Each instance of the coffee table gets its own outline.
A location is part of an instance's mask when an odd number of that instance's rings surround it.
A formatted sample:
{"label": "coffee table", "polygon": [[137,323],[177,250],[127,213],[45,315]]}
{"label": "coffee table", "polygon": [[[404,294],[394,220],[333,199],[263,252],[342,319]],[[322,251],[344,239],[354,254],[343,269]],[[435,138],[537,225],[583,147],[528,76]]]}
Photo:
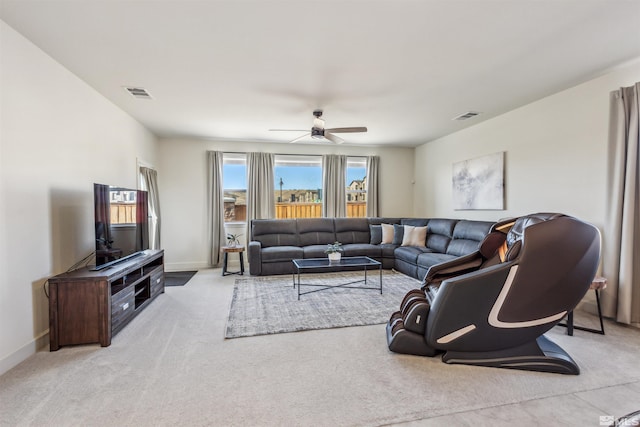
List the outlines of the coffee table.
{"label": "coffee table", "polygon": [[[370,289],[379,290],[382,295],[382,270],[381,263],[368,257],[361,256],[357,257],[343,257],[338,261],[330,261],[326,258],[292,259],[295,270],[293,274],[293,287],[298,287],[298,300],[300,300],[300,296],[307,294],[340,287],[345,287],[349,289]],[[362,268],[364,271],[364,279],[333,285],[301,283],[301,273],[310,272],[337,272],[354,269]],[[377,267],[379,276],[379,286],[375,287],[367,286],[367,271]],[[301,292],[301,286],[310,286],[319,288],[308,291]],[[365,286],[348,286],[363,282]]]}

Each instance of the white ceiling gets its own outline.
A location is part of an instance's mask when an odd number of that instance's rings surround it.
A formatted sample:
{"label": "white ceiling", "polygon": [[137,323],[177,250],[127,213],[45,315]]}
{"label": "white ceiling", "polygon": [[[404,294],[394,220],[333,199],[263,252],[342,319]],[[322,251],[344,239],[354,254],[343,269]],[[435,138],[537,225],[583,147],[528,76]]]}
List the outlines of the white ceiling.
{"label": "white ceiling", "polygon": [[[313,109],[322,108],[327,127],[368,126],[367,134],[341,134],[348,144],[415,146],[479,122],[590,79],[622,63],[640,57],[640,0],[428,0],[424,1],[304,0],[117,1],[107,0],[0,0],[0,18],[160,137],[188,136],[228,140],[288,142],[305,132],[269,132],[271,128],[310,129]],[[144,87],[154,100],[139,100],[126,93],[123,86]],[[484,113],[468,121],[452,121],[454,117],[471,110]]]}

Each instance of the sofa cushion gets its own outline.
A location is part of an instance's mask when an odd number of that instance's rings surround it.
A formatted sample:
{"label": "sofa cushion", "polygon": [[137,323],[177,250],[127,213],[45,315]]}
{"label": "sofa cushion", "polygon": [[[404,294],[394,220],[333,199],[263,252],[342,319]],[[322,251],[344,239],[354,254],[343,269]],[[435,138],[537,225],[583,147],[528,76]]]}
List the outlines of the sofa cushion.
{"label": "sofa cushion", "polygon": [[397,245],[389,244],[381,244],[379,246],[381,250],[381,256],[384,258],[395,258],[394,252],[395,250],[398,246]]}
{"label": "sofa cushion", "polygon": [[433,265],[438,264],[442,262],[448,261],[458,257],[453,255],[433,252],[429,253],[423,253],[417,256],[417,263],[420,267],[427,268]]}
{"label": "sofa cushion", "polygon": [[258,219],[251,222],[252,228],[252,240],[260,242],[263,248],[275,246],[299,246],[299,242],[296,225],[296,220],[262,220]]}
{"label": "sofa cushion", "polygon": [[404,232],[402,241],[401,246],[426,246],[427,226],[419,227],[412,226],[408,225],[404,225]]}
{"label": "sofa cushion", "polygon": [[412,264],[416,264],[418,256],[426,252],[431,252],[431,250],[425,247],[406,246],[397,247],[394,251],[395,258],[400,259],[404,261]]}
{"label": "sofa cushion", "polygon": [[324,252],[327,248],[327,245],[325,244],[323,245],[310,245],[302,247],[303,253],[305,259],[312,258],[328,258],[328,254]]}
{"label": "sofa cushion", "polygon": [[454,228],[458,220],[444,219],[431,219],[429,222],[427,240],[427,247],[433,249],[434,252],[446,253],[447,248],[452,237]]}
{"label": "sofa cushion", "polygon": [[349,244],[343,245],[344,253],[343,251],[343,256],[351,257],[354,256],[367,256],[373,258],[380,258],[382,254],[382,248],[378,245],[373,245],[366,243],[357,243],[353,244]]}
{"label": "sofa cushion", "polygon": [[494,224],[493,222],[481,221],[460,220],[456,224],[452,236],[455,239],[462,239],[475,240],[479,242],[483,240],[488,234]]}
{"label": "sofa cushion", "polygon": [[297,220],[297,228],[299,236],[299,242],[300,246],[321,245],[325,245],[336,242],[336,238],[334,228],[334,218],[306,218]]}
{"label": "sofa cushion", "polygon": [[462,256],[473,252],[477,250],[481,241],[482,241],[489,232],[493,224],[490,222],[476,221],[460,220],[455,226],[453,233],[453,238],[447,248],[446,253],[451,255]]}
{"label": "sofa cushion", "polygon": [[453,239],[448,246],[446,253],[451,255],[460,256],[466,255],[471,253],[477,250],[479,246],[480,242],[474,240],[458,239]]}
{"label": "sofa cushion", "polygon": [[282,262],[287,261],[291,262],[292,259],[299,259],[303,258],[303,249],[299,247],[295,246],[276,246],[272,247],[262,248],[262,262],[268,263],[269,262]]}
{"label": "sofa cushion", "polygon": [[336,239],[343,244],[363,243],[370,244],[370,234],[369,223],[366,218],[335,218],[334,223]]}
{"label": "sofa cushion", "polygon": [[380,225],[370,225],[370,244],[378,245],[382,243],[382,226]]}
{"label": "sofa cushion", "polygon": [[391,224],[382,223],[384,224],[381,224],[382,238],[381,243],[384,244],[391,244],[393,243],[394,233],[394,226]]}
{"label": "sofa cushion", "polygon": [[399,245],[401,245],[403,239],[404,231],[404,226],[399,224],[395,224],[393,225],[394,229],[394,234],[392,244]]}

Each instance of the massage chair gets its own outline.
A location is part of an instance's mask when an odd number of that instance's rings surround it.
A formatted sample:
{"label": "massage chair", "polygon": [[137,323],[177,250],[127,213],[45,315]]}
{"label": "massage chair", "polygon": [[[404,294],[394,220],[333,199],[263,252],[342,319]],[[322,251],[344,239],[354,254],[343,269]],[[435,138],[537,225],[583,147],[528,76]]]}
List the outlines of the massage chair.
{"label": "massage chair", "polygon": [[600,233],[596,227],[569,216],[553,213],[538,213],[500,222],[494,225],[475,253],[433,266],[425,274],[422,288],[410,291],[404,298],[399,311],[393,313],[386,327],[388,347],[393,352],[425,356],[441,355],[444,362],[530,370],[579,375],[579,367],[565,351],[543,335],[576,307],[588,290],[598,268],[600,253]]}

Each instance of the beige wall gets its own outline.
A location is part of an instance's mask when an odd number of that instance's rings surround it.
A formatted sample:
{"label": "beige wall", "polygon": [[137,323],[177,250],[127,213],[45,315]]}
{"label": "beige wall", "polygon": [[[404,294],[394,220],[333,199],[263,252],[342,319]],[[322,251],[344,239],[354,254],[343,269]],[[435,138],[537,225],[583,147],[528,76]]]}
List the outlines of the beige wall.
{"label": "beige wall", "polygon": [[[640,80],[640,61],[636,61],[600,77],[456,133],[425,144],[416,149],[415,213],[419,216],[434,216],[492,220],[542,211],[560,212],[576,216],[592,223],[601,229],[604,222],[606,193],[606,169],[609,102],[609,92],[621,86],[628,86]],[[501,151],[505,151],[505,187],[506,209],[502,211],[456,211],[452,209],[452,163]]]}
{"label": "beige wall", "polygon": [[43,285],[47,278],[64,271],[94,250],[93,182],[136,187],[136,158],[155,163],[156,138],[139,124],[0,20],[1,57],[0,104],[0,373],[4,372],[35,352],[37,347],[48,343],[48,301],[43,291]]}
{"label": "beige wall", "polygon": [[380,215],[385,216],[411,216],[413,212],[412,186],[413,176],[413,148],[358,147],[325,145],[289,144],[246,142],[226,142],[197,139],[160,139],[159,182],[161,196],[162,224],[162,241],[165,251],[168,270],[177,270],[206,268],[208,255],[206,229],[206,152],[210,150],[241,152],[261,151],[283,154],[343,154],[357,156],[380,155]]}

